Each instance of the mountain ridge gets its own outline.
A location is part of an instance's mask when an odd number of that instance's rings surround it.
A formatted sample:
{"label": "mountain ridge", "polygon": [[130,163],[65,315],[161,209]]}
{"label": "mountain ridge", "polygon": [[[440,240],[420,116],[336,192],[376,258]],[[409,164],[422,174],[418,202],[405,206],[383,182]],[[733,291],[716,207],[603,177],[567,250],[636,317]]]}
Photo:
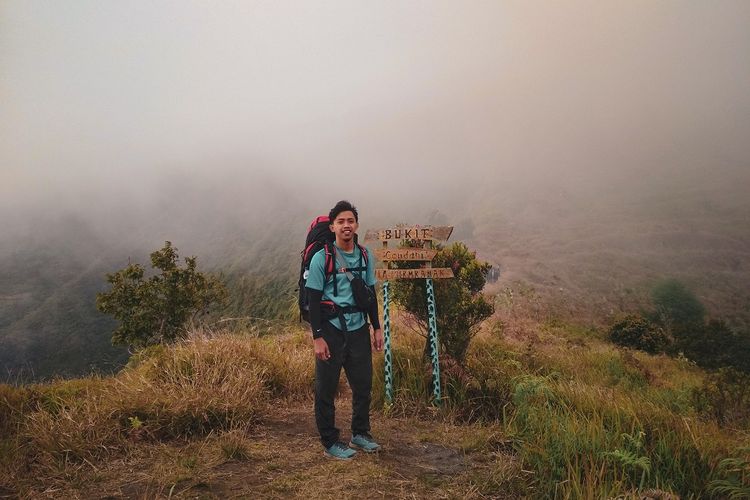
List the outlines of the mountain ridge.
{"label": "mountain ridge", "polygon": [[[370,207],[361,229],[375,228],[385,221],[455,225],[453,240],[462,240],[499,269],[499,281],[488,286],[487,292],[498,295],[515,286],[532,290],[550,315],[586,323],[605,323],[618,312],[648,308],[650,286],[662,278],[678,278],[707,305],[710,315],[727,319],[734,328],[745,329],[749,327],[750,295],[750,202],[740,192],[747,174],[736,174],[697,184],[698,172],[670,181],[670,175],[630,181],[622,186],[603,185],[604,199],[589,188],[529,179],[501,186],[480,185],[470,197],[460,189],[455,198],[427,201],[407,210],[407,199],[385,206],[363,198],[364,207]],[[30,363],[22,347],[34,346],[39,358],[52,359],[55,352],[67,344],[78,345],[81,359],[34,372],[42,378],[64,373],[80,375],[92,368],[91,358],[83,355],[87,348],[124,359],[109,343],[113,322],[93,308],[95,293],[106,288],[105,276],[132,261],[147,264],[149,254],[170,239],[182,256],[197,255],[200,270],[223,274],[231,286],[227,316],[274,319],[293,316],[298,258],[307,224],[321,209],[311,209],[312,200],[295,200],[279,181],[271,184],[272,199],[250,203],[245,198],[263,196],[263,178],[249,186],[217,179],[209,183],[188,180],[164,186],[163,197],[149,205],[119,205],[103,211],[105,219],[87,220],[84,213],[35,213],[27,228],[15,217],[16,229],[0,242],[0,278],[4,300],[0,300],[0,362],[6,380]],[[103,359],[95,368],[113,369],[111,363]],[[165,200],[181,198],[187,201],[172,206]],[[118,214],[108,225],[106,214]],[[88,347],[74,337],[90,339]]]}

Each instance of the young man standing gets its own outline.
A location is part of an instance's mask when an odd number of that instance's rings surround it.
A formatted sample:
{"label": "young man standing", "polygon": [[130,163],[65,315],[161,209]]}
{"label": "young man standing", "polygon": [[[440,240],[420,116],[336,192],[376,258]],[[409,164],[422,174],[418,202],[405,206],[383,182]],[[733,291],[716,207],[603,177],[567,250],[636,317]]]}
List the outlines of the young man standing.
{"label": "young man standing", "polygon": [[[315,378],[315,419],[326,456],[349,461],[356,453],[355,448],[369,453],[377,451],[381,448],[370,435],[369,415],[372,383],[372,348],[380,352],[383,347],[383,337],[378,316],[378,306],[374,289],[376,283],[373,257],[369,252],[366,259],[355,239],[358,226],[358,212],[348,201],[339,201],[329,214],[330,227],[335,235],[335,242],[333,246],[335,272],[327,277],[325,272],[326,248],[322,249],[312,257],[306,282],[316,362]],[[340,432],[335,426],[335,407],[334,402],[342,366],[352,391],[352,437],[348,445],[339,440]],[[352,278],[361,278],[373,293],[371,303],[367,311],[357,306],[352,285]],[[331,301],[335,309],[322,308],[321,301]],[[371,340],[368,316],[374,331]]]}

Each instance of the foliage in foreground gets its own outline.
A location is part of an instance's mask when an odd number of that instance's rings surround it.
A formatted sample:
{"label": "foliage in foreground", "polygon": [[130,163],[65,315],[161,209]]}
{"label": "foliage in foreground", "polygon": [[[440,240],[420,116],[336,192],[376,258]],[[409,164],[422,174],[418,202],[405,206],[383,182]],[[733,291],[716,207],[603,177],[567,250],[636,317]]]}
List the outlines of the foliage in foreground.
{"label": "foliage in foreground", "polygon": [[124,269],[107,275],[107,280],[112,286],[111,290],[97,294],[96,305],[100,311],[113,316],[120,323],[112,335],[112,342],[116,345],[126,345],[138,347],[173,341],[184,336],[188,332],[185,328],[187,321],[195,319],[197,314],[204,312],[213,304],[221,303],[226,297],[226,290],[220,280],[197,271],[197,259],[193,257],[185,258],[185,268],[179,266],[177,250],[167,240],[164,247],[150,254],[152,267],[161,272],[145,279],[145,270],[140,264],[130,264]]}
{"label": "foliage in foreground", "polygon": [[[722,459],[739,456],[738,448],[747,441],[746,427],[734,430],[720,429],[709,409],[696,406],[693,394],[701,389],[703,376],[699,369],[685,361],[615,349],[590,336],[572,335],[557,327],[555,333],[526,346],[483,337],[471,346],[465,368],[454,366],[447,358],[443,366],[445,402],[442,411],[449,418],[463,422],[500,422],[508,442],[512,442],[523,469],[534,471],[527,479],[526,490],[531,496],[541,498],[611,498],[622,494],[637,497],[645,492],[670,492],[685,498],[723,498],[709,487],[715,481],[730,480],[735,473],[718,466]],[[429,369],[422,359],[418,343],[412,340],[410,345],[397,347],[394,352],[395,386],[396,398],[389,412],[428,415],[430,410],[424,403],[430,396]],[[503,494],[499,486],[485,494]],[[384,382],[378,378],[376,397]]]}
{"label": "foliage in foreground", "polygon": [[750,447],[740,448],[738,457],[726,458],[719,463],[719,468],[722,473],[723,478],[712,481],[709,485],[709,491],[716,496],[733,500],[737,500],[750,498]]}
{"label": "foliage in foreground", "polygon": [[[464,361],[471,340],[477,332],[480,324],[494,313],[494,306],[481,292],[485,285],[487,274],[491,268],[491,264],[481,261],[462,242],[457,242],[447,247],[439,249],[432,262],[433,267],[448,267],[453,269],[455,278],[434,280],[434,289],[437,313],[437,328],[440,333],[439,339],[444,351],[460,363]],[[428,311],[426,299],[426,280],[395,280],[393,284],[393,300],[414,317],[422,332],[428,332]],[[424,351],[428,352],[429,340]]]}
{"label": "foliage in foreground", "polygon": [[750,375],[730,367],[726,367],[707,374],[701,387],[693,391],[693,398],[695,407],[712,418],[721,426],[750,428]]}
{"label": "foliage in foreground", "polygon": [[0,457],[10,476],[30,473],[41,478],[58,476],[74,469],[108,461],[123,454],[135,442],[157,442],[165,440],[199,438],[208,434],[246,427],[253,424],[268,408],[269,401],[276,397],[297,397],[308,394],[312,381],[312,372],[307,351],[297,348],[298,339],[281,344],[270,340],[232,336],[211,338],[196,335],[172,347],[154,346],[136,355],[125,369],[115,377],[78,379],[17,388],[0,385],[0,416],[12,438],[2,441]]}
{"label": "foliage in foreground", "polygon": [[674,279],[667,279],[656,284],[652,291],[652,311],[646,313],[628,314],[616,319],[609,329],[608,336],[611,341],[618,345],[651,353],[666,352],[674,356],[684,356],[704,368],[714,370],[727,367],[750,374],[750,333],[745,331],[734,331],[724,320],[706,317],[706,309],[700,301],[686,286]]}
{"label": "foliage in foreground", "polygon": [[[394,338],[395,402],[383,409],[382,357],[376,360],[373,407],[384,410],[375,420],[404,415],[427,423],[431,434],[447,424],[469,426],[473,431],[449,441],[459,449],[506,450],[502,456],[487,452],[484,465],[471,472],[462,486],[480,496],[603,498],[643,493],[650,490],[675,493],[685,498],[724,498],[728,494],[739,495],[748,488],[746,430],[721,429],[690,397],[702,384],[704,373],[685,361],[615,349],[591,335],[560,326],[540,326],[527,345],[501,338],[502,327],[472,343],[463,366],[446,357],[443,361],[445,405],[437,411],[430,406],[430,372],[422,356],[422,338],[402,333]],[[11,483],[11,477],[27,477],[26,489],[53,479],[75,485],[83,477],[91,481],[99,467],[145,445],[177,441],[203,446],[210,439],[219,439],[224,456],[241,458],[252,450],[240,431],[275,411],[285,398],[308,398],[313,386],[312,364],[305,332],[291,335],[259,338],[231,335],[209,338],[194,336],[173,346],[154,346],[140,353],[117,377],[80,379],[22,388],[0,387],[0,418],[4,439],[0,439],[2,483]],[[515,455],[513,464],[507,464],[507,453]]]}

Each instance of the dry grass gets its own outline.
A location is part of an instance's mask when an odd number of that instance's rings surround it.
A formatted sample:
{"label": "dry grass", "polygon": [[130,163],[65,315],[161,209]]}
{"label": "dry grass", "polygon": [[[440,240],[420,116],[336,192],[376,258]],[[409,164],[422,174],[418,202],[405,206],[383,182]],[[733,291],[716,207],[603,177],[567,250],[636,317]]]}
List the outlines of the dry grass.
{"label": "dry grass", "polygon": [[[297,496],[328,498],[353,496],[435,498],[613,497],[651,491],[666,495],[707,496],[709,481],[723,478],[719,463],[748,441],[746,432],[721,429],[698,413],[686,395],[702,382],[703,372],[683,361],[620,350],[603,341],[597,332],[556,322],[540,324],[520,314],[489,324],[470,349],[467,367],[454,366],[447,358],[442,365],[444,402],[440,409],[430,406],[430,373],[422,354],[425,339],[396,322],[393,341],[396,400],[389,408],[382,405],[382,356],[376,356],[373,431],[386,449],[378,456],[359,456],[353,464],[324,461],[312,418],[313,361],[307,334],[297,329],[271,337],[196,334],[178,345],[142,352],[117,377],[80,379],[24,388],[0,387],[2,424],[7,436],[2,442],[2,484],[23,496],[160,498],[183,497],[225,498],[235,496],[274,498]],[[345,385],[339,403],[339,424],[346,436],[348,404]],[[647,459],[648,475],[638,464]]]}
{"label": "dry grass", "polygon": [[[85,498],[105,494],[135,498],[155,498],[199,494],[220,497],[242,494],[275,498],[306,495],[321,498],[348,497],[352,491],[369,491],[369,497],[393,496],[482,498],[487,492],[520,491],[519,464],[513,461],[499,427],[452,425],[449,412],[437,413],[424,401],[417,404],[421,418],[374,418],[374,431],[389,452],[381,456],[360,456],[354,469],[351,465],[322,460],[311,413],[312,359],[306,333],[295,331],[283,336],[255,338],[232,335],[193,335],[186,341],[168,348],[156,347],[135,357],[124,371],[109,379],[93,378],[61,381],[24,390],[8,388],[6,399],[19,409],[12,467],[2,474],[3,483],[24,496],[48,495]],[[401,351],[416,359],[421,349],[421,339],[404,336]],[[480,480],[486,472],[492,478],[488,483]]]}
{"label": "dry grass", "polygon": [[299,333],[288,337],[285,341],[221,335],[212,338],[195,334],[185,341],[170,348],[156,347],[142,354],[117,376],[106,379],[96,377],[66,381],[20,389],[3,386],[3,414],[13,419],[4,419],[4,427],[10,427],[9,421],[15,422],[17,439],[3,441],[3,462],[7,467],[0,477],[7,484],[15,474],[26,476],[25,469],[49,481],[76,482],[80,475],[99,471],[99,464],[121,455],[140,442],[190,438],[254,425],[266,411],[271,398],[282,394],[289,399],[305,397],[310,393],[312,380],[309,352],[297,348],[303,339]]}

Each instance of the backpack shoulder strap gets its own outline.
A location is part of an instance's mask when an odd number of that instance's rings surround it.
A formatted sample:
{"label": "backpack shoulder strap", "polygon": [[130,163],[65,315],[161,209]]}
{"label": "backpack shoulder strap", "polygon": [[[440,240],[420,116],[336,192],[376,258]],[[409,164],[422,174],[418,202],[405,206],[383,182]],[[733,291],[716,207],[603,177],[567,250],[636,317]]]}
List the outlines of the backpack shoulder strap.
{"label": "backpack shoulder strap", "polygon": [[335,275],[337,271],[335,245],[326,243],[323,248],[325,253],[325,257],[324,280],[327,281],[333,275],[333,287],[334,296],[337,296],[337,280]]}
{"label": "backpack shoulder strap", "polygon": [[324,270],[326,280],[332,274],[334,274],[336,270],[335,257],[335,248],[331,244],[326,243],[323,247],[325,258]]}
{"label": "backpack shoulder strap", "polygon": [[365,266],[367,266],[369,258],[368,252],[365,246],[358,244],[357,244],[359,248],[361,253],[361,257],[363,258]]}

